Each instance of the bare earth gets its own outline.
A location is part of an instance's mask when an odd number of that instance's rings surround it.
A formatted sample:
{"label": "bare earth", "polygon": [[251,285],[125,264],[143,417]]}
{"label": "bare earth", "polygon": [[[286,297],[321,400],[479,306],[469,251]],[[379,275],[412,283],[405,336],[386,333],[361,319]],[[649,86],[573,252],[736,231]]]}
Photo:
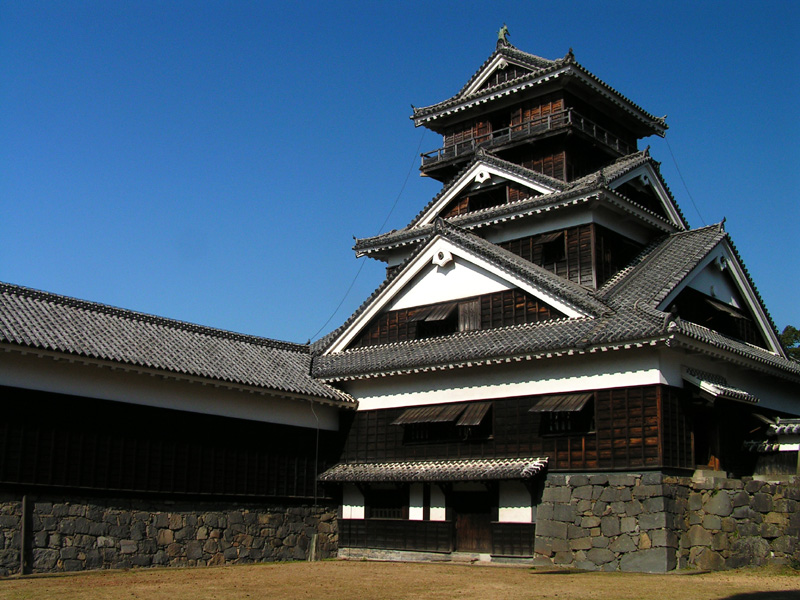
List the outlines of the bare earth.
{"label": "bare earth", "polygon": [[748,570],[713,573],[683,573],[663,575],[608,573],[583,573],[537,570],[524,567],[442,564],[325,561],[316,563],[281,563],[213,568],[131,570],[0,579],[0,599],[71,600],[75,599],[110,600],[134,599],[171,600],[295,599],[354,600],[476,599],[485,600],[555,599],[566,600],[600,599],[697,600],[715,599],[746,600],[800,600],[800,572],[789,570]]}

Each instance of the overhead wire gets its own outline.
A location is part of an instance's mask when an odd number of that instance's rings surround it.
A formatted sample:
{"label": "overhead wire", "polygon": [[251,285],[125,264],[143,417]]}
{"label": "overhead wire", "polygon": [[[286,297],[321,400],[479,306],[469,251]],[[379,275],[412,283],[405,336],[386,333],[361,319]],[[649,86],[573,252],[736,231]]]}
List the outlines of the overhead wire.
{"label": "overhead wire", "polygon": [[[418,160],[426,130],[423,128],[416,151],[400,190],[395,199],[386,217],[375,235],[380,235],[389,220],[397,205],[401,196],[405,189],[411,174]],[[319,334],[328,324],[338,312],[354,286],[359,276],[362,271],[367,259],[366,257],[362,257],[361,263],[357,271],[342,298],[334,310],[325,322],[314,334],[309,340],[310,341],[316,338]]]}
{"label": "overhead wire", "polygon": [[667,138],[663,137],[666,144],[670,153],[677,172],[682,182],[686,192],[703,226],[707,226],[705,220],[699,210],[692,195],[689,190],[685,180],[681,172],[677,162],[676,158]]}

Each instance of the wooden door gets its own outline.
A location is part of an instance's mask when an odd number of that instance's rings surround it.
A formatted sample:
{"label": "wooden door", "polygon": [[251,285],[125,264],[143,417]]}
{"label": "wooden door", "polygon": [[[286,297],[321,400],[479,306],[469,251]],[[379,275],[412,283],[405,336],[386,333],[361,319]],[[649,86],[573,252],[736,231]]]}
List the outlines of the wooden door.
{"label": "wooden door", "polygon": [[491,508],[489,492],[460,492],[453,495],[453,509],[455,520],[455,551],[460,552],[490,553],[492,549],[491,532]]}

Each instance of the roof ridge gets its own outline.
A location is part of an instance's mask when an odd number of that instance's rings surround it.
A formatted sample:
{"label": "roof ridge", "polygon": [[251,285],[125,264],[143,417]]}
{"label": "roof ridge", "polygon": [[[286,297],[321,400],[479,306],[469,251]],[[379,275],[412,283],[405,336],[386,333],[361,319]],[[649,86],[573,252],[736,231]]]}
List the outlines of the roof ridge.
{"label": "roof ridge", "polygon": [[5,282],[0,282],[0,294],[5,294],[33,299],[87,311],[104,314],[134,321],[167,327],[173,329],[206,335],[219,338],[256,344],[268,347],[305,353],[310,353],[309,346],[300,344],[229,331],[188,322],[117,307],[110,305],[76,298]]}

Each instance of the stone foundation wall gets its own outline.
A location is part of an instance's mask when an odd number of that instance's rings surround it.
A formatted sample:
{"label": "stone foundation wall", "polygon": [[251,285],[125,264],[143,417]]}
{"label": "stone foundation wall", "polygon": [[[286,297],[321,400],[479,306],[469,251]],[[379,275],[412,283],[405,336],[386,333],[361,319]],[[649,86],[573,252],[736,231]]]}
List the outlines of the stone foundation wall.
{"label": "stone foundation wall", "polygon": [[651,472],[626,474],[549,475],[538,511],[535,551],[535,564],[569,566],[586,570],[664,572],[679,568],[721,569],[769,563],[800,564],[800,483],[766,483],[749,479],[694,479]]}
{"label": "stone foundation wall", "polygon": [[696,567],[705,570],[715,570],[776,563],[800,566],[800,483],[771,483],[749,479],[709,479],[700,481],[689,481],[686,507],[679,547],[679,565]]}
{"label": "stone foundation wall", "polygon": [[[93,569],[165,566],[199,566],[270,561],[322,559],[337,556],[336,508],[329,507],[210,502],[174,502],[138,499],[88,499],[28,495],[29,516],[26,537],[27,572],[41,573]],[[18,573],[20,564],[22,505],[20,497],[0,494],[0,576]]]}

